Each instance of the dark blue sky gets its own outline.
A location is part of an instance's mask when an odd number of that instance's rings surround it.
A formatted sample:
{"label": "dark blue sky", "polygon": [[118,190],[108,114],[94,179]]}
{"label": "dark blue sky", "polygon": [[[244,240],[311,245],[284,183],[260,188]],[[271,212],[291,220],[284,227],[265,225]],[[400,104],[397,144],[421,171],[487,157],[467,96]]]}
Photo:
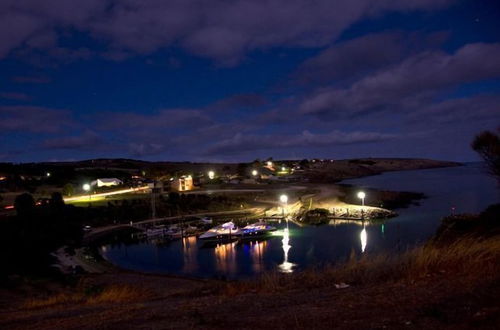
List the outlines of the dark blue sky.
{"label": "dark blue sky", "polygon": [[486,129],[495,129],[500,123],[500,4],[496,1],[411,0],[407,1],[327,0],[221,1],[194,1],[89,0],[84,2],[67,0],[19,1],[4,0],[0,5],[0,161],[16,162],[83,159],[101,157],[123,157],[153,160],[237,161],[271,157],[278,158],[422,157],[465,161],[477,159],[469,146],[474,134]]}

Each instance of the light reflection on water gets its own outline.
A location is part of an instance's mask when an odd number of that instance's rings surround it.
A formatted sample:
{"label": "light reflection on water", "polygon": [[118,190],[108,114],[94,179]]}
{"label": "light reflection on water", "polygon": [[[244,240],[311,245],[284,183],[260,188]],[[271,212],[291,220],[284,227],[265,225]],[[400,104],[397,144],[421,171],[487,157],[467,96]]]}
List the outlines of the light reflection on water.
{"label": "light reflection on water", "polygon": [[193,236],[189,237],[182,238],[184,263],[183,272],[187,273],[191,273],[195,272],[198,268],[197,257],[196,259],[197,254],[197,250],[196,245],[197,238]]}
{"label": "light reflection on water", "polygon": [[367,242],[367,233],[366,228],[364,225],[363,228],[360,233],[361,248],[361,252],[364,253],[366,248]]}
{"label": "light reflection on water", "polygon": [[[108,245],[100,250],[108,260],[124,268],[152,272],[182,274],[200,277],[215,277],[238,278],[251,277],[267,271],[277,270],[286,273],[298,271],[307,267],[322,265],[347,259],[351,252],[371,254],[381,251],[392,251],[401,252],[412,246],[429,238],[435,231],[442,217],[450,213],[450,205],[457,206],[457,212],[478,212],[498,200],[498,191],[494,180],[482,173],[477,165],[456,168],[397,172],[353,180],[349,182],[360,186],[422,192],[430,197],[421,201],[420,205],[398,210],[399,216],[381,224],[363,223],[347,221],[333,221],[331,225],[298,227],[294,222],[272,223],[279,229],[266,239],[230,243],[207,247],[194,237],[155,245],[151,242]],[[365,200],[369,202],[370,195]]]}
{"label": "light reflection on water", "polygon": [[223,274],[226,274],[230,276],[234,275],[237,267],[237,263],[235,249],[236,241],[231,243],[221,244],[217,244],[215,248],[216,266],[216,271]]}
{"label": "light reflection on water", "polygon": [[290,243],[289,230],[288,219],[287,222],[285,230],[284,228],[283,235],[282,243],[283,255],[283,263],[282,263],[278,266],[280,271],[284,273],[289,273],[293,272],[293,267],[296,265],[288,261],[288,254],[291,247]]}
{"label": "light reflection on water", "polygon": [[254,242],[249,242],[251,248],[250,251],[252,258],[252,268],[255,273],[261,273],[263,270],[264,265],[263,262],[263,257],[266,250],[267,243],[268,242],[264,241],[259,242],[258,240]]}

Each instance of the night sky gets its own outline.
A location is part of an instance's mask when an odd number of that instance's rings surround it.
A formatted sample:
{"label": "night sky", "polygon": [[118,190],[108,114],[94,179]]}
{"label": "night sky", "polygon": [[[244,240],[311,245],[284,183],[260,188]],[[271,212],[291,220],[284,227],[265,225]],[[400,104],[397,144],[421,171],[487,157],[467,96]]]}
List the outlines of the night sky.
{"label": "night sky", "polygon": [[478,160],[470,146],[471,138],[481,130],[497,128],[500,123],[500,1],[407,0],[272,0],[268,1],[178,0],[119,0],[0,0],[0,161],[24,162],[37,161],[60,161],[121,157],[151,160],[226,161],[251,161],[257,158],[288,158],[420,157],[464,161]]}

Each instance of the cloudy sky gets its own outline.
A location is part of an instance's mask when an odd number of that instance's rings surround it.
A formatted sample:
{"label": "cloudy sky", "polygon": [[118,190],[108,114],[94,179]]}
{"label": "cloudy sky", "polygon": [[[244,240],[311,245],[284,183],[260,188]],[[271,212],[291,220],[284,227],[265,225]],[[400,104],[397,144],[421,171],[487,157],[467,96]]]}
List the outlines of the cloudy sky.
{"label": "cloudy sky", "polygon": [[0,8],[0,160],[17,162],[84,159],[100,157],[122,157],[152,160],[243,161],[269,157],[282,158],[421,157],[465,161],[478,159],[469,147],[473,135],[482,130],[497,128],[500,122],[500,3],[495,0],[231,0],[84,0],[1,0]]}

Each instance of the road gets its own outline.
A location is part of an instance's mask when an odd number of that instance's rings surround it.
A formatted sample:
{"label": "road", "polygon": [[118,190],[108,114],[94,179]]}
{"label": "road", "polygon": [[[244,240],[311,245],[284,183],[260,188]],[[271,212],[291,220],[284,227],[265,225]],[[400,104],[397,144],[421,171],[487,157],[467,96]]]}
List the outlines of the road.
{"label": "road", "polygon": [[150,187],[146,186],[141,186],[143,187],[132,188],[122,189],[114,191],[103,193],[93,194],[89,194],[83,195],[64,198],[64,201],[67,202],[87,201],[91,202],[92,200],[97,198],[109,196],[123,194],[127,193],[144,191],[150,189]]}

